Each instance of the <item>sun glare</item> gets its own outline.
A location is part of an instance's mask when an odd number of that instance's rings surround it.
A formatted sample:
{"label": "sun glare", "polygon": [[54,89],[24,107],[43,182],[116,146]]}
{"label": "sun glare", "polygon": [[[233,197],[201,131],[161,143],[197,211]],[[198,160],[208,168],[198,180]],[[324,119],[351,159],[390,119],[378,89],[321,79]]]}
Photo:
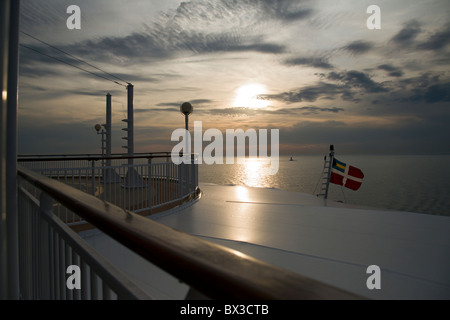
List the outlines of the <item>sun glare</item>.
{"label": "sun glare", "polygon": [[269,101],[257,98],[259,96],[267,93],[265,86],[258,84],[250,84],[240,87],[236,92],[236,96],[232,107],[241,108],[247,108],[258,109],[268,107]]}

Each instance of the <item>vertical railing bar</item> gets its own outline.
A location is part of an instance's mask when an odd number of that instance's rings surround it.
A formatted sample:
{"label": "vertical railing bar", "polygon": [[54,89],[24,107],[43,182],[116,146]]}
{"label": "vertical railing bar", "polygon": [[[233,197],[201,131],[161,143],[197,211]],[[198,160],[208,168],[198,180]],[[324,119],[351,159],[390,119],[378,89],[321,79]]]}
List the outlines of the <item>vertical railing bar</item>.
{"label": "vertical railing bar", "polygon": [[65,277],[66,273],[65,260],[65,241],[61,235],[59,235],[59,260],[60,268],[59,266],[60,278],[60,291],[61,299],[64,300],[66,299],[65,292],[66,294],[66,281]]}
{"label": "vertical railing bar", "polygon": [[60,280],[59,273],[60,275],[59,260],[59,236],[56,231],[56,230],[53,229],[53,250],[54,280],[54,292],[55,300],[61,300],[59,286],[60,288]]}
{"label": "vertical railing bar", "polygon": [[90,281],[89,277],[90,273],[88,270],[88,266],[84,260],[80,257],[81,280],[81,300],[89,300],[91,291],[89,286],[90,282]]}
{"label": "vertical railing bar", "polygon": [[36,299],[38,295],[39,279],[38,275],[39,265],[39,259],[37,245],[38,247],[38,242],[37,238],[38,232],[37,219],[38,215],[32,213],[30,217],[31,227],[31,238],[32,240],[30,248],[31,248],[31,267],[32,265],[31,271],[32,299]]}
{"label": "vertical railing bar", "polygon": [[[79,261],[79,257],[74,249],[71,246],[71,264],[80,268],[81,271],[81,269]],[[72,290],[72,300],[80,300],[80,289],[76,288]]]}
{"label": "vertical railing bar", "polygon": [[99,298],[98,281],[97,276],[93,269],[91,267],[90,269],[90,280],[91,296],[91,300],[98,300]]}
{"label": "vertical railing bar", "polygon": [[111,290],[105,281],[102,281],[102,290],[103,300],[111,300],[111,295],[112,291]]}
{"label": "vertical railing bar", "polygon": [[161,204],[162,199],[161,198],[161,182],[162,184],[161,179],[161,166],[162,165],[158,164],[158,183],[157,200],[158,198],[157,203],[158,205]]}
{"label": "vertical railing bar", "polygon": [[[73,264],[72,261],[72,256],[71,249],[68,243],[65,241],[65,266],[64,271],[65,279],[65,281],[67,276],[66,272],[67,268]],[[73,300],[73,290],[72,290],[68,287],[66,281],[65,284],[66,294],[65,299],[68,300]]]}

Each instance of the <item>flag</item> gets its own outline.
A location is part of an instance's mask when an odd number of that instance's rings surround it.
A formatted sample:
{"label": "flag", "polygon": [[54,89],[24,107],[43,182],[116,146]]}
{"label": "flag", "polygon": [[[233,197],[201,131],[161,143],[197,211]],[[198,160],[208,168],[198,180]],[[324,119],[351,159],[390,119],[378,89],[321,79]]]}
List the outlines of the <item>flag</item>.
{"label": "flag", "polygon": [[355,167],[346,164],[336,159],[333,159],[333,163],[331,175],[330,182],[334,184],[340,185],[355,191],[359,189],[361,186],[364,176],[363,172],[359,169]]}

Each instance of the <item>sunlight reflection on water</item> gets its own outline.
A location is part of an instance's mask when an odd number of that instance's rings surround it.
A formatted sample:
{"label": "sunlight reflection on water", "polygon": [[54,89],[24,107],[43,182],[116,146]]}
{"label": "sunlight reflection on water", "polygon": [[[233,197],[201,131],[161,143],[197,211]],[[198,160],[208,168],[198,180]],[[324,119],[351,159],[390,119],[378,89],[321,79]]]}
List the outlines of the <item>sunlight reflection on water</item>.
{"label": "sunlight reflection on water", "polygon": [[[359,156],[337,156],[338,159],[359,168],[364,172],[365,176],[361,189],[356,192],[334,185],[330,186],[330,199],[358,205],[384,209],[389,209],[450,216],[450,166],[448,166],[450,156]],[[294,156],[294,161],[289,161],[289,157],[280,157],[278,174],[270,175],[270,165],[257,159],[248,159],[245,164],[200,166],[199,171],[199,181],[224,185],[236,185],[252,187],[269,188],[312,194],[317,194],[319,182],[322,175],[323,165],[323,156]]]}

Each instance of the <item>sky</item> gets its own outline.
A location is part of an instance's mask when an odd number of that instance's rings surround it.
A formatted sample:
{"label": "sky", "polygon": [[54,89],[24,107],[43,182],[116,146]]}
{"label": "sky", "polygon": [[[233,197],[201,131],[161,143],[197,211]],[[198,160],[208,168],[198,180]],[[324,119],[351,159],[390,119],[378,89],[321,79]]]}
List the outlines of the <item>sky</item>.
{"label": "sky", "polygon": [[[184,127],[184,117],[178,109],[183,102],[190,102],[195,109],[189,121],[203,121],[203,131],[212,128],[221,130],[278,129],[280,133],[280,153],[287,155],[325,154],[332,143],[340,154],[449,154],[450,86],[450,2],[446,0],[298,0],[198,0],[188,1],[166,0],[22,0],[19,81],[18,154],[75,154],[100,153],[101,141],[93,126],[106,122],[106,93],[113,95],[113,153],[123,153],[127,99],[126,83],[133,83],[135,114],[135,152],[171,151],[177,143],[171,141],[172,131]],[[72,16],[66,12],[71,4],[81,8],[81,30],[70,30],[65,22]],[[381,10],[381,29],[369,30],[367,7],[377,5]]]}

